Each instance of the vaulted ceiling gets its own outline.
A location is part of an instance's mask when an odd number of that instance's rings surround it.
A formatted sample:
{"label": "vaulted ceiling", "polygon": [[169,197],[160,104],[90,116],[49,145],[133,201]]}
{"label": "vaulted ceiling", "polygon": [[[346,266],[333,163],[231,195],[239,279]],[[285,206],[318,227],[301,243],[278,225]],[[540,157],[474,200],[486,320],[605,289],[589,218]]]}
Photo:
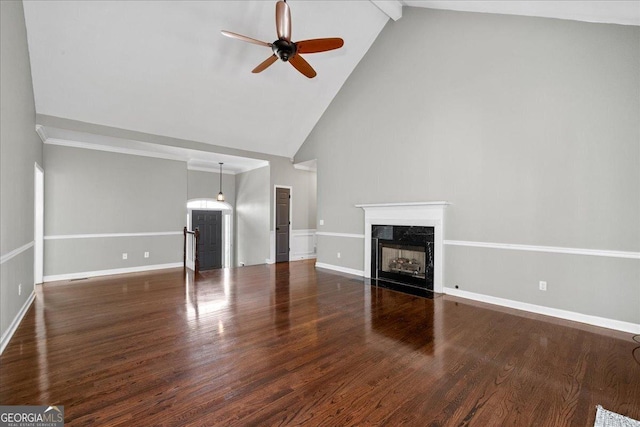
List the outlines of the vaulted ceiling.
{"label": "vaulted ceiling", "polygon": [[24,5],[37,113],[95,124],[281,156],[292,157],[390,18],[399,19],[403,5],[497,13],[518,14],[640,25],[640,1],[541,1],[514,2],[476,1],[334,1],[290,0],[293,40],[327,37],[342,37],[346,44],[339,50],[305,56],[319,75],[313,79],[307,79],[286,63],[278,62],[259,75],[250,71],[272,53],[269,48],[241,42],[221,35],[219,30],[228,30],[268,42],[276,40],[275,1],[25,1]]}

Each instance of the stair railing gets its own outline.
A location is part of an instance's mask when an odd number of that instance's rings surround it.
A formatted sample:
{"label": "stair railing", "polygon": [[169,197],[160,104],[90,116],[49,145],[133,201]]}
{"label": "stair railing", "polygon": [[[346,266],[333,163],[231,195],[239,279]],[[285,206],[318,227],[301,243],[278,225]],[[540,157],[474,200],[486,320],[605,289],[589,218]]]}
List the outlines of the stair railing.
{"label": "stair railing", "polygon": [[194,265],[196,275],[199,271],[199,255],[198,250],[199,230],[197,229],[194,231],[187,230],[186,225],[183,229],[184,240],[183,243],[183,269],[186,273],[187,263],[186,265],[187,259],[187,235],[193,235],[194,237],[192,251],[194,255]]}

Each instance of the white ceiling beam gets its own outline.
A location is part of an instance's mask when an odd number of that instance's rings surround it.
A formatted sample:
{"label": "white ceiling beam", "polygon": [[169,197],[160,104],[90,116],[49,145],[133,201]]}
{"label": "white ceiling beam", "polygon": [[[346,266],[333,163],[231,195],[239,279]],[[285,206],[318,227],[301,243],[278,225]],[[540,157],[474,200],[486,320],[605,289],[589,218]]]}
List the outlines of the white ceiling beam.
{"label": "white ceiling beam", "polygon": [[369,0],[384,13],[388,16],[395,21],[399,20],[402,16],[402,10],[403,4],[398,0]]}

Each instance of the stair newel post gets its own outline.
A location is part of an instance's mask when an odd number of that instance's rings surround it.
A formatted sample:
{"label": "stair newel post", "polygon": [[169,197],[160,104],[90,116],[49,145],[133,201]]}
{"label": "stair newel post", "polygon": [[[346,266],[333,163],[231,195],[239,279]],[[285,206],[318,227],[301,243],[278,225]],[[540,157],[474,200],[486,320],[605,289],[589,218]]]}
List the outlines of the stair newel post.
{"label": "stair newel post", "polygon": [[183,237],[184,235],[183,242],[183,271],[187,272],[186,271],[187,247],[187,228],[186,225],[183,229]]}
{"label": "stair newel post", "polygon": [[195,273],[197,274],[199,271],[199,255],[198,246],[199,234],[200,234],[198,229],[196,227],[195,234]]}

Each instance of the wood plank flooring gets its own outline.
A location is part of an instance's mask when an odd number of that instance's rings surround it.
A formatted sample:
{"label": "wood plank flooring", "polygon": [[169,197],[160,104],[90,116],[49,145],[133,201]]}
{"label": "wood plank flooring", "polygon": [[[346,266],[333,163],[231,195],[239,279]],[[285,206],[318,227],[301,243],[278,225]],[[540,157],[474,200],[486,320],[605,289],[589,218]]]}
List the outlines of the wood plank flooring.
{"label": "wood plank flooring", "polygon": [[596,405],[640,420],[640,367],[631,354],[638,345],[628,334],[440,295],[430,300],[366,285],[364,280],[314,268],[312,261],[205,272],[185,277],[181,269],[53,283],[38,287],[37,298],[0,359],[0,404],[64,405],[66,426],[237,426],[315,425],[516,426],[593,426]]}

